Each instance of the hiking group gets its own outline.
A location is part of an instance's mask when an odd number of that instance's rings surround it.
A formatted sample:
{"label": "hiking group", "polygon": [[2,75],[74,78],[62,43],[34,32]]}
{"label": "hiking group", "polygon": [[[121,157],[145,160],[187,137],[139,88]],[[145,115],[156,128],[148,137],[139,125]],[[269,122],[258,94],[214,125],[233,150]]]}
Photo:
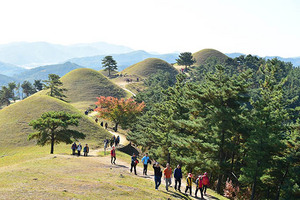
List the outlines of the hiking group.
{"label": "hiking group", "polygon": [[[166,187],[167,192],[171,186],[172,182],[172,173],[175,180],[175,187],[174,185],[175,190],[181,192],[181,180],[183,177],[180,164],[179,166],[178,164],[176,168],[173,173],[173,171],[169,163],[166,164],[166,168],[162,171],[162,170],[158,162],[154,161],[153,167],[154,171],[155,190],[156,189],[157,191],[161,183],[161,182],[162,175],[165,181]],[[188,173],[188,175],[186,179],[186,183],[185,194],[189,191],[190,196],[192,196],[192,186],[194,180],[196,185],[195,197],[197,197],[198,191],[200,192],[201,196],[201,198],[203,198],[203,194],[206,195],[206,192],[207,188],[210,184],[209,179],[206,171],[202,176],[202,174],[195,178],[192,174],[193,173]],[[143,175],[147,175],[147,170],[148,164],[151,164],[151,161],[148,155],[148,153],[146,153],[142,160],[141,160],[143,164]],[[139,162],[135,153],[134,152],[131,158],[131,163],[130,172],[134,171],[134,174],[137,175],[136,168],[136,167]]]}
{"label": "hiking group", "polygon": [[[80,156],[81,154],[82,147],[81,143],[77,143],[79,144],[77,146],[76,142],[74,142],[71,147],[72,151],[72,155],[76,155],[76,150],[77,152],[77,156]],[[86,146],[83,148],[84,156],[88,156],[89,151],[89,147],[87,143]]]}

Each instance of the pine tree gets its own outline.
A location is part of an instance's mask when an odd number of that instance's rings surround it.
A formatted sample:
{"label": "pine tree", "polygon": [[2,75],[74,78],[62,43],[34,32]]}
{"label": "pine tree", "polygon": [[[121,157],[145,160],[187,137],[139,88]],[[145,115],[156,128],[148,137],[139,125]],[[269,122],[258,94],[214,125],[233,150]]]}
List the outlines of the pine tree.
{"label": "pine tree", "polygon": [[110,72],[108,74],[109,77],[111,73],[111,71],[116,70],[117,70],[118,66],[117,68],[117,63],[113,58],[112,56],[105,56],[107,57],[103,58],[102,63],[102,67],[106,69],[103,70]]}
{"label": "pine tree", "polygon": [[182,54],[181,52],[178,59],[176,59],[177,64],[180,65],[184,65],[185,67],[185,71],[187,71],[187,68],[192,65],[196,62],[194,58],[193,57],[191,52],[183,52]]}
{"label": "pine tree", "polygon": [[47,92],[47,94],[52,97],[55,97],[61,100],[65,100],[63,98],[67,97],[62,93],[67,90],[67,89],[60,87],[64,85],[63,84],[59,79],[60,79],[60,76],[55,74],[49,74],[48,76],[48,80],[46,80],[42,81],[46,84],[44,84],[44,89],[48,89],[51,91]]}

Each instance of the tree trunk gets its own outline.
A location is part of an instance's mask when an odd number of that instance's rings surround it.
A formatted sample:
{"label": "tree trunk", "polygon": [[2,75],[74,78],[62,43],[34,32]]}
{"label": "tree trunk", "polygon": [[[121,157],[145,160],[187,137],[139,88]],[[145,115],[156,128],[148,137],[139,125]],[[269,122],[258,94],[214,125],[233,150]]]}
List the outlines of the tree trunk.
{"label": "tree trunk", "polygon": [[221,170],[223,165],[224,151],[223,149],[224,145],[225,137],[225,133],[226,132],[222,131],[221,142],[220,146],[219,159],[219,163],[220,171],[218,176],[217,191],[218,194],[221,194],[221,189],[222,179],[222,175]]}
{"label": "tree trunk", "polygon": [[54,135],[52,132],[51,141],[51,150],[50,154],[53,154],[54,150]]}
{"label": "tree trunk", "polygon": [[110,69],[108,69],[109,74],[108,75],[110,78]]}
{"label": "tree trunk", "polygon": [[278,187],[276,196],[276,200],[279,200],[281,187],[284,181],[284,180],[288,173],[289,167],[288,165],[285,172],[285,174],[283,176],[281,181]]}
{"label": "tree trunk", "polygon": [[256,188],[257,180],[257,175],[258,161],[257,162],[257,166],[255,172],[253,184],[251,198],[251,200],[254,200],[255,194],[256,190],[255,192]]}

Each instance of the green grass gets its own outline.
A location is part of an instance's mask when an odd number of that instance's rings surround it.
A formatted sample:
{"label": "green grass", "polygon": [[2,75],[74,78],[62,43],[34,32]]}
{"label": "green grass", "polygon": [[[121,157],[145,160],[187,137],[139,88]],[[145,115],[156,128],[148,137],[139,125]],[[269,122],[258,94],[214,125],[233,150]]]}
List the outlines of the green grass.
{"label": "green grass", "polygon": [[212,49],[204,49],[192,54],[194,55],[193,56],[196,61],[195,65],[199,65],[198,66],[205,63],[207,59],[211,58],[215,58],[221,62],[224,62],[228,57],[224,54],[219,51]]}
{"label": "green grass", "polygon": [[93,104],[97,101],[96,97],[103,96],[111,96],[119,98],[126,97],[127,93],[121,88],[112,82],[107,78],[99,72],[93,69],[81,68],[82,69],[77,69],[70,72],[61,78],[61,80],[63,83],[63,87],[69,90],[64,93],[67,97],[66,100],[68,101],[80,110],[86,110],[90,105],[96,106]]}
{"label": "green grass", "polygon": [[37,94],[31,96],[17,103],[11,105],[0,110],[0,146],[10,146],[8,145],[21,146],[32,145],[36,142],[32,141],[27,141],[27,137],[29,133],[33,132],[32,128],[28,124],[31,120],[36,119],[40,117],[42,113],[49,111],[63,111],[80,114],[82,117],[78,127],[73,128],[84,133],[87,135],[87,140],[95,140],[99,141],[106,137],[110,137],[110,133],[103,129],[90,118],[86,116],[71,105],[58,99],[37,93]]}
{"label": "green grass", "polygon": [[[8,149],[8,152],[14,152],[14,154],[9,154],[4,157],[0,157],[0,199],[102,199],[113,200],[122,199],[126,200],[151,199],[168,199],[175,200],[172,194],[154,190],[154,183],[141,177],[135,176],[129,173],[127,168],[118,165],[114,166],[110,165],[109,160],[109,156],[103,157],[84,157],[70,156],[70,151],[69,146],[59,144],[56,148],[56,154],[52,155],[48,155],[49,146],[43,147],[19,147],[12,149]],[[118,151],[119,159],[123,159]],[[1,147],[0,152],[4,149]]]}
{"label": "green grass", "polygon": [[121,72],[124,76],[125,74],[130,75],[134,75],[138,76],[142,78],[146,78],[158,72],[158,70],[161,70],[165,72],[169,72],[172,74],[176,74],[178,73],[176,69],[171,65],[165,61],[157,58],[148,58],[125,69]]}

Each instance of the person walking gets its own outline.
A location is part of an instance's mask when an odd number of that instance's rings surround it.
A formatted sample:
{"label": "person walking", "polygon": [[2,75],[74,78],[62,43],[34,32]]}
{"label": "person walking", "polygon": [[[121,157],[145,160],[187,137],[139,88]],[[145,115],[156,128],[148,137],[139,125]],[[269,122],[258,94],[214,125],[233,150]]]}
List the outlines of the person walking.
{"label": "person walking", "polygon": [[[182,175],[181,166],[179,165],[177,165],[177,167],[174,171],[175,186],[175,190],[179,189],[177,190],[180,192],[181,192],[180,187],[181,187],[181,183]],[[178,183],[178,188],[177,186]]]}
{"label": "person walking", "polygon": [[116,158],[116,153],[114,145],[111,150],[111,164],[115,164]]}
{"label": "person walking", "polygon": [[154,172],[155,188],[157,191],[161,183],[162,171],[160,166],[158,162],[155,162],[153,165]]}
{"label": "person walking", "polygon": [[197,199],[197,193],[199,189],[200,191],[202,200],[203,198],[203,177],[200,175],[199,175],[196,181],[196,187],[195,196]]}
{"label": "person walking", "polygon": [[206,194],[207,187],[210,185],[209,177],[208,179],[207,172],[205,172],[203,176],[203,191],[205,196]]}
{"label": "person walking", "polygon": [[[105,125],[105,129],[109,128],[108,127],[108,123],[106,121]],[[103,124],[102,125],[103,127]]]}
{"label": "person walking", "polygon": [[84,154],[84,156],[88,156],[89,150],[88,144],[87,143],[83,150]]}
{"label": "person walking", "polygon": [[171,186],[171,182],[172,170],[169,163],[167,163],[166,168],[164,170],[164,176],[166,184],[166,189],[168,192],[168,187]]}
{"label": "person walking", "polygon": [[190,197],[192,194],[192,175],[193,174],[189,173],[187,179],[186,178],[187,182],[186,188],[185,191],[185,195],[187,191],[190,190]]}
{"label": "person walking", "polygon": [[79,143],[77,147],[78,156],[80,156],[80,153],[82,149],[81,143]]}
{"label": "person walking", "polygon": [[106,150],[108,146],[109,142],[108,138],[107,140],[106,138],[104,141],[104,155],[106,155]]}
{"label": "person walking", "polygon": [[77,147],[76,142],[74,142],[71,147],[72,151],[72,155],[75,155],[76,153],[76,151]]}
{"label": "person walking", "polygon": [[110,145],[112,148],[115,142],[115,138],[116,139],[114,135],[113,135],[110,141]]}
{"label": "person walking", "polygon": [[148,154],[147,152],[143,158],[142,157],[142,162],[144,167],[143,171],[143,175],[147,175],[147,170],[148,164],[151,164],[151,161],[148,155]]}
{"label": "person walking", "polygon": [[131,173],[133,168],[134,170],[135,175],[137,175],[136,168],[136,166],[138,163],[139,162],[135,154],[134,152],[131,158],[131,167],[130,171]]}

